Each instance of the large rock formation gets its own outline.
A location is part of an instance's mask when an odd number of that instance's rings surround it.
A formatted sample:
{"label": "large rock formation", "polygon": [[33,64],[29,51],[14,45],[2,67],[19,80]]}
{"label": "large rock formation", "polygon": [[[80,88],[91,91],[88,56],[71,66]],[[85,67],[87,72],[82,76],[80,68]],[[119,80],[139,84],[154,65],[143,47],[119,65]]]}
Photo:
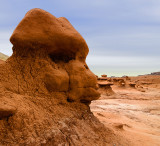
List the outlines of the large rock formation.
{"label": "large rock formation", "polygon": [[79,33],[74,28],[66,18],[57,18],[45,11],[40,9],[33,9],[28,12],[19,24],[11,36],[10,40],[13,45],[13,55],[5,62],[7,63],[0,64],[0,145],[71,145],[96,145],[100,146],[109,144],[114,144],[117,142],[112,143],[113,134],[110,130],[105,128],[92,114],[89,107],[90,102],[99,98],[99,94],[96,90],[96,77],[89,69],[85,61],[87,55],[89,50],[85,41]]}

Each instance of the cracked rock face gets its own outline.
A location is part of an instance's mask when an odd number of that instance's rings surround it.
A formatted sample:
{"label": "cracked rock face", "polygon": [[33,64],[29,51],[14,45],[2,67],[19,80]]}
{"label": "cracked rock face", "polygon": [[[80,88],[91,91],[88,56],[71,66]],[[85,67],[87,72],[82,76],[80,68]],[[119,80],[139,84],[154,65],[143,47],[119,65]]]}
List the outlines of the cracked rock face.
{"label": "cracked rock face", "polygon": [[[84,39],[74,28],[66,18],[57,18],[44,10],[38,9],[31,9],[25,16],[16,28],[11,36],[10,40],[13,45],[13,55],[4,63],[0,65],[0,128],[0,145],[14,145],[18,144],[37,145],[60,145],[105,145],[110,143],[110,139],[113,134],[110,130],[106,129],[92,114],[88,105],[91,101],[99,98],[99,94],[96,89],[96,77],[89,69],[85,61],[89,49]],[[106,137],[109,133],[110,136]]]}
{"label": "cracked rock face", "polygon": [[[13,52],[16,58],[21,58],[21,60],[28,60],[34,57],[39,63],[43,62],[43,74],[41,80],[43,79],[44,84],[43,85],[44,90],[49,93],[54,92],[68,92],[68,101],[79,101],[83,102],[88,103],[92,100],[97,99],[99,95],[95,88],[96,88],[96,80],[95,76],[89,69],[85,62],[85,60],[89,50],[87,45],[85,41],[81,35],[77,32],[67,19],[63,17],[57,18],[49,13],[43,10],[39,9],[33,9],[28,12],[16,28],[11,36],[10,40],[13,45]],[[21,90],[26,93],[26,90],[28,90],[28,86]],[[25,62],[20,65],[24,66]],[[21,92],[20,90],[16,92]],[[41,62],[39,61],[41,58]],[[41,66],[38,67],[42,68]]]}

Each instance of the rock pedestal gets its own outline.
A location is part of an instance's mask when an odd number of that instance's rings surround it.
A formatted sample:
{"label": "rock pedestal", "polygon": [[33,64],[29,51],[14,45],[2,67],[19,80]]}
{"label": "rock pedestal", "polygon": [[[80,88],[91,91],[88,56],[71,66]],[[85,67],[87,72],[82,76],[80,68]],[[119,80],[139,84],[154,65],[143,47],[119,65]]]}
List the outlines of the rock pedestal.
{"label": "rock pedestal", "polygon": [[105,81],[101,82],[98,82],[99,87],[99,91],[101,94],[109,96],[115,94],[111,87],[113,84],[113,83]]}

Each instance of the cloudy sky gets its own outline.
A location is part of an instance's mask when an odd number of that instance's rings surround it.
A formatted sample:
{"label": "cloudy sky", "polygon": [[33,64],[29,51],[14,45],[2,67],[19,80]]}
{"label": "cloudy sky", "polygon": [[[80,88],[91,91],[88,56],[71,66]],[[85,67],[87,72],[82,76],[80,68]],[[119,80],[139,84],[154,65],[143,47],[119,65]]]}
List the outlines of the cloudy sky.
{"label": "cloudy sky", "polygon": [[17,25],[24,16],[27,11],[33,8],[40,8],[45,10],[58,17],[62,16],[67,18],[72,24],[82,35],[85,39],[90,49],[90,52],[87,58],[87,62],[91,70],[97,75],[106,74],[110,76],[135,75],[146,74],[151,72],[160,71],[160,0],[78,0],[47,0],[43,1],[39,0],[0,0],[0,52],[8,55],[12,55],[12,46],[9,39],[13,31]]}

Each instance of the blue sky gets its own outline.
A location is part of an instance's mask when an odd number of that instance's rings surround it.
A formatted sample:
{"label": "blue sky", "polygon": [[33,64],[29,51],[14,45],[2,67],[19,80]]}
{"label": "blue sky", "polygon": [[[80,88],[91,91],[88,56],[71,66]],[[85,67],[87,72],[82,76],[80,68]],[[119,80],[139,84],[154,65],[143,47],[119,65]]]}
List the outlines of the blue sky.
{"label": "blue sky", "polygon": [[110,76],[135,75],[144,74],[156,71],[160,71],[160,0],[83,0],[79,1],[73,0],[44,0],[46,1],[38,0],[0,0],[0,52],[8,55],[12,55],[12,46],[9,39],[13,31],[20,21],[24,16],[27,11],[33,8],[41,8],[49,12],[57,17],[66,17],[72,24],[82,35],[85,39],[90,49],[90,52],[87,58],[87,63],[92,71],[97,75],[106,74]]}

